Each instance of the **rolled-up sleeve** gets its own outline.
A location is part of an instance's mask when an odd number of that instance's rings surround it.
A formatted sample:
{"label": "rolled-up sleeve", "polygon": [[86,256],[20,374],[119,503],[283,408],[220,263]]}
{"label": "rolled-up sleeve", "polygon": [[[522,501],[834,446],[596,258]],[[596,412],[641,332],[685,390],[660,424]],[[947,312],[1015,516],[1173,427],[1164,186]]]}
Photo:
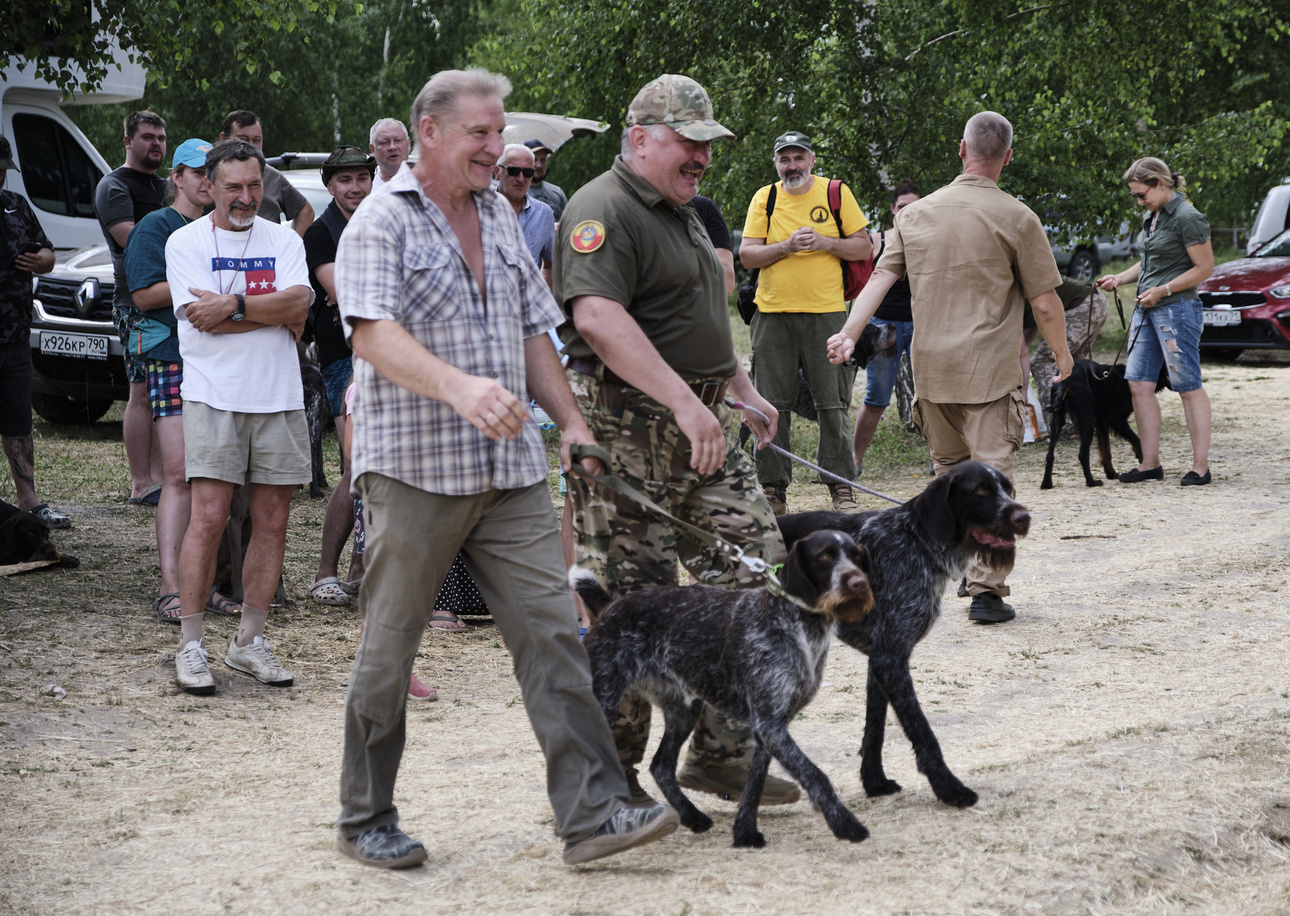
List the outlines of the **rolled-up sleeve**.
{"label": "rolled-up sleeve", "polygon": [[342,325],[346,338],[350,337],[355,319],[398,321],[401,315],[401,288],[403,284],[403,247],[397,233],[382,220],[360,213],[355,213],[341,238],[336,255],[334,276]]}

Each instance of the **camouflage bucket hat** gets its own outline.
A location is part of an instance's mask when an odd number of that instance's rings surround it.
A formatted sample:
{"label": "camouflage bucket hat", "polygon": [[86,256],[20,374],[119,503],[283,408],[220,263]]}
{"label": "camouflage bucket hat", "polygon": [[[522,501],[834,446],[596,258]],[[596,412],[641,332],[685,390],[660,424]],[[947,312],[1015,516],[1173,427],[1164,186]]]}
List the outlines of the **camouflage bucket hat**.
{"label": "camouflage bucket hat", "polygon": [[354,147],[337,147],[324,162],[321,168],[321,173],[324,185],[328,183],[335,173],[345,169],[362,167],[368,170],[370,174],[374,174],[376,167],[375,157],[364,151]]}
{"label": "camouflage bucket hat", "polygon": [[665,74],[647,84],[635,97],[629,107],[626,119],[627,126],[666,124],[687,139],[701,141],[736,137],[733,133],[714,120],[711,101],[703,87],[691,78],[681,75]]}

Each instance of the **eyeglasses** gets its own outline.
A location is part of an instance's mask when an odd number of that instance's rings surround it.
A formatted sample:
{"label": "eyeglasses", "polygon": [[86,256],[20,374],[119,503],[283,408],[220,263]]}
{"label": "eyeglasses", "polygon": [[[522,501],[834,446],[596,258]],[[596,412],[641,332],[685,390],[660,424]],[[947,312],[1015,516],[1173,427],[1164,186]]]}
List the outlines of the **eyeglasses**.
{"label": "eyeglasses", "polygon": [[1132,197],[1140,201],[1145,201],[1147,197],[1147,192],[1130,192]]}
{"label": "eyeglasses", "polygon": [[518,177],[522,174],[526,178],[532,178],[535,173],[535,169],[510,166],[504,167],[504,169],[510,177]]}

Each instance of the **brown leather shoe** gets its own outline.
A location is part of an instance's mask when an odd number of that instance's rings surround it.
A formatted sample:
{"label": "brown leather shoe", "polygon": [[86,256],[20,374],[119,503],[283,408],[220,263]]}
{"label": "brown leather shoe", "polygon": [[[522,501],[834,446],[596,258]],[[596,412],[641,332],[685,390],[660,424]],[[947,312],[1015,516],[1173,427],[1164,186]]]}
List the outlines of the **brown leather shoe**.
{"label": "brown leather shoe", "polygon": [[[677,772],[678,784],[684,788],[713,794],[730,801],[738,801],[746,785],[749,771],[747,767],[708,765],[702,767],[686,762]],[[801,792],[796,783],[767,774],[759,805],[760,807],[793,804],[801,798]]]}
{"label": "brown leather shoe", "polygon": [[788,513],[788,509],[786,499],[786,488],[782,487],[767,486],[765,490],[766,497],[775,515],[780,516]]}
{"label": "brown leather shoe", "polygon": [[853,488],[848,484],[835,483],[828,485],[831,493],[833,507],[835,511],[846,513],[853,513],[861,511],[855,500]]}

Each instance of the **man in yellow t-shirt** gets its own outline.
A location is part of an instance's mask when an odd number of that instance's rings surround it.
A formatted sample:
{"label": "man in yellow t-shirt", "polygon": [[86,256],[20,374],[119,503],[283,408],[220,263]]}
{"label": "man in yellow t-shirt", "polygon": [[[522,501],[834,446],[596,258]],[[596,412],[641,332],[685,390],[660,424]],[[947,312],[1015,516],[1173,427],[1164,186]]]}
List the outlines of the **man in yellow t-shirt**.
{"label": "man in yellow t-shirt", "polygon": [[[756,297],[757,311],[751,326],[754,384],[761,395],[780,411],[781,421],[773,443],[788,451],[790,445],[791,408],[797,399],[800,365],[818,410],[820,439],[815,462],[826,471],[850,481],[856,475],[847,413],[855,370],[830,364],[821,354],[819,344],[840,331],[846,318],[841,261],[860,261],[870,257],[871,243],[865,229],[868,223],[847,186],[841,185],[840,228],[828,201],[829,180],[812,174],[815,158],[809,136],[791,130],[775,140],[773,162],[781,181],[758,190],[749,206],[739,255],[745,269],[761,269]],[[777,515],[787,511],[786,494],[793,467],[787,458],[769,449],[758,452],[757,475]],[[835,510],[858,512],[851,486],[827,480]]]}

